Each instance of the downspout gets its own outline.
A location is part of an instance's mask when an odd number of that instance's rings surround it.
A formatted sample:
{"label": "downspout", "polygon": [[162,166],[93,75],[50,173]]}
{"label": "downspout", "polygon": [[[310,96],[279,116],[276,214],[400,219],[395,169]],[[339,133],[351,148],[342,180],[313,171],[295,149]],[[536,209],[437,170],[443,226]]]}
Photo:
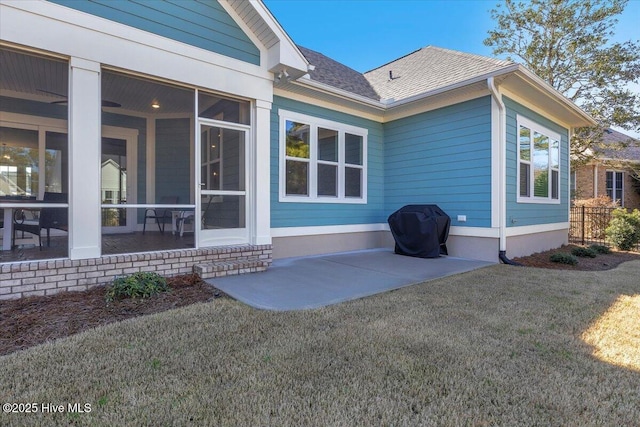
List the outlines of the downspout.
{"label": "downspout", "polygon": [[499,260],[504,264],[521,266],[522,265],[509,259],[506,255],[506,163],[506,109],[501,95],[495,85],[494,76],[487,79],[488,88],[498,107],[499,113],[499,127],[500,131],[498,135],[499,147],[499,196]]}

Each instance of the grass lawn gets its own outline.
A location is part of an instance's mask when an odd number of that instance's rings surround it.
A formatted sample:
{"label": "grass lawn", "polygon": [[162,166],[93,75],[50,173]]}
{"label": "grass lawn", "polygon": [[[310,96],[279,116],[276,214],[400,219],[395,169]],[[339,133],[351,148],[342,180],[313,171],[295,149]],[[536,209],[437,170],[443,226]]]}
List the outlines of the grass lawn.
{"label": "grass lawn", "polygon": [[136,425],[349,426],[354,425],[583,426],[587,425],[636,426],[640,419],[640,261],[632,261],[609,271],[562,271],[498,265],[327,308],[300,312],[270,312],[256,310],[226,298],[108,325],[57,341],[0,357],[0,402],[24,402],[53,404],[90,403],[91,413],[0,414],[0,425]]}

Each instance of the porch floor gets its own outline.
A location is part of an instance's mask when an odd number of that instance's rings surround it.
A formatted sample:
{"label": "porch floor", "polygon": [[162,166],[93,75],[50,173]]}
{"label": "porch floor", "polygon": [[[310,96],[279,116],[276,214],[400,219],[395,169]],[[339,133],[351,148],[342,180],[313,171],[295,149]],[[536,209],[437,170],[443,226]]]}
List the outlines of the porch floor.
{"label": "porch floor", "polygon": [[[163,234],[157,231],[147,231],[144,235],[140,232],[121,234],[102,234],[102,254],[107,255],[169,250],[185,249],[194,247],[194,237],[192,233],[180,237],[167,231]],[[18,246],[9,251],[0,251],[0,262],[3,263],[64,258],[68,258],[68,236],[51,236],[51,247],[46,247],[46,238],[43,238],[43,247],[41,251],[37,245],[30,244]]]}
{"label": "porch floor", "polygon": [[433,259],[426,259],[397,255],[390,249],[375,249],[308,257],[291,258],[275,260],[269,269],[265,272],[209,279],[205,281],[233,297],[255,308],[280,311],[311,309],[369,296],[438,278],[473,270],[494,264],[488,262],[451,257],[441,257]]}

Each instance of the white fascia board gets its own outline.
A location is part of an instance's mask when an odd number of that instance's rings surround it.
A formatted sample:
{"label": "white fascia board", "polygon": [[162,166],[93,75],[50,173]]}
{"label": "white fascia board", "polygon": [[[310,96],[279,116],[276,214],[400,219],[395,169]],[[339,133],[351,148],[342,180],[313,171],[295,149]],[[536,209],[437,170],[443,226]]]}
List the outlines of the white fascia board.
{"label": "white fascia board", "polygon": [[[44,1],[21,1],[7,0],[0,3],[0,39],[15,44],[100,63],[107,66],[136,72],[252,99],[263,99],[268,101],[272,100],[273,75],[259,66],[202,49],[60,5]],[[218,78],[212,79],[213,74]]]}
{"label": "white fascia board", "polygon": [[309,94],[304,94],[297,92],[292,92],[277,86],[274,89],[274,96],[279,96],[284,98],[301,102],[316,106],[338,111],[381,123],[383,119],[381,110],[375,110],[371,111],[371,108],[358,108],[363,104],[355,104],[349,100],[349,105],[345,102],[346,98],[340,98],[330,95],[328,100],[313,96],[313,91]]}
{"label": "white fascia board", "polygon": [[555,100],[569,110],[580,120],[584,121],[586,123],[579,126],[597,126],[597,121],[557,90],[535,74],[518,63],[518,68],[515,73],[532,86]]}
{"label": "white fascia board", "polygon": [[284,67],[293,78],[297,78],[307,73],[309,65],[309,63],[286,32],[271,13],[261,1],[257,0],[249,0],[249,3],[260,17],[274,33],[280,42],[268,48],[267,68],[273,72],[279,71]]}
{"label": "white fascia board", "polygon": [[514,227],[507,227],[507,237],[519,236],[524,235],[540,233],[556,231],[564,230],[568,230],[570,226],[569,222],[564,222],[560,223],[542,224],[537,225],[533,225]]}

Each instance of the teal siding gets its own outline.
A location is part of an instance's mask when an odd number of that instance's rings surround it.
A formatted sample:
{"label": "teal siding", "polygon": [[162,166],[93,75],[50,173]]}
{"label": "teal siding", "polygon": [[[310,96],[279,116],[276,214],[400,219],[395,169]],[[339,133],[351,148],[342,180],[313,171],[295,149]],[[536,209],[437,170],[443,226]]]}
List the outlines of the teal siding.
{"label": "teal siding", "polygon": [[256,65],[260,65],[260,51],[216,0],[203,1],[187,0],[92,0],[48,0],[55,3],[146,31]]}
{"label": "teal siding", "polygon": [[0,111],[51,118],[58,119],[67,120],[68,109],[67,105],[62,105],[46,103],[22,99],[9,97],[0,96]]}
{"label": "teal siding", "polygon": [[[489,97],[484,97],[390,122],[384,125],[385,210],[388,215],[406,204],[437,204],[451,217],[453,226],[491,227],[491,106]],[[457,215],[467,215],[467,222],[457,222]]]}
{"label": "teal siding", "polygon": [[[507,152],[506,171],[507,179],[506,183],[507,195],[507,227],[568,222],[569,184],[568,172],[569,168],[569,153],[568,130],[523,106],[505,97],[507,134]],[[518,114],[527,118],[561,135],[560,166],[560,204],[545,204],[517,203],[517,124],[516,120]]]}
{"label": "teal siding", "polygon": [[[386,221],[386,214],[384,210],[383,177],[383,138],[382,125],[379,123],[323,108],[275,96],[271,116],[271,227],[278,227],[317,226],[380,223]],[[368,129],[368,172],[367,176],[368,200],[367,204],[323,203],[279,203],[279,113],[280,109],[297,112],[324,119]]]}
{"label": "teal siding", "polygon": [[156,125],[156,202],[160,202],[161,198],[165,196],[179,196],[179,203],[189,203],[190,195],[190,119],[157,119]]}

